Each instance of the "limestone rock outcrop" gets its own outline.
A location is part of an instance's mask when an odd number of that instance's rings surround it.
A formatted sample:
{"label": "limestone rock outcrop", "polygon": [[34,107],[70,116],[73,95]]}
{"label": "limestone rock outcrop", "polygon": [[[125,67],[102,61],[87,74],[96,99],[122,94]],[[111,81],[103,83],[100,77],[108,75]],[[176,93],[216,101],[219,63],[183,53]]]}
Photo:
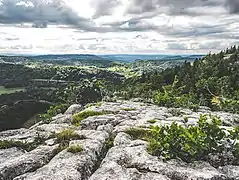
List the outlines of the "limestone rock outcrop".
{"label": "limestone rock outcrop", "polygon": [[[186,116],[188,124],[196,124],[201,114],[219,116],[227,127],[239,124],[239,115],[222,112],[212,112],[208,107],[200,107],[197,113],[189,109],[160,107],[153,105],[139,102],[125,101],[119,101],[115,102],[104,102],[100,105],[91,106],[85,109],[80,105],[72,105],[64,114],[60,114],[53,118],[51,123],[47,124],[40,122],[28,129],[23,129],[11,130],[0,132],[0,141],[8,143],[12,146],[1,147],[0,152],[0,180],[101,180],[198,180],[239,180],[239,167],[231,165],[223,166],[216,168],[206,162],[195,162],[190,164],[177,160],[164,161],[147,153],[147,142],[139,139],[134,139],[129,135],[125,133],[126,129],[139,127],[144,128],[150,127],[153,122],[149,120],[154,120],[153,125],[170,124],[175,121],[182,125]],[[79,147],[83,148],[77,152],[71,152],[66,148],[62,148],[62,143],[57,140],[56,134],[68,129],[72,129],[78,138],[70,139],[67,146]],[[72,122],[72,116],[76,113],[82,111],[86,111],[90,110],[95,111],[109,111],[113,113],[97,116],[89,117],[81,121],[79,126],[74,126]],[[25,143],[28,148],[23,146]]]}

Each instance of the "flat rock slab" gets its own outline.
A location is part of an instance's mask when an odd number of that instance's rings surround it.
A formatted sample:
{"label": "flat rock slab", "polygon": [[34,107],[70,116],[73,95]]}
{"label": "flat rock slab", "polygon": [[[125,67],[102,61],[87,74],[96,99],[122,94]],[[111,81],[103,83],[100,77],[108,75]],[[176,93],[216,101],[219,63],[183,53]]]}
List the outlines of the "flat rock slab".
{"label": "flat rock slab", "polygon": [[15,178],[17,176],[27,172],[34,171],[39,168],[48,163],[50,160],[56,153],[58,146],[58,145],[54,146],[40,146],[34,150],[23,154],[19,156],[11,158],[0,164],[0,179],[3,180],[7,180]]}

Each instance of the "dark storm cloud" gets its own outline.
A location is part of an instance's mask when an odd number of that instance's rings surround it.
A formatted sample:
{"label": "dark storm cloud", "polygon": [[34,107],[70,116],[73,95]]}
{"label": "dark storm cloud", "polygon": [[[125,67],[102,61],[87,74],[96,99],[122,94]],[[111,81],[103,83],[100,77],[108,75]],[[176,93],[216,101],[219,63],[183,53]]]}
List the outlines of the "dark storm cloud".
{"label": "dark storm cloud", "polygon": [[13,24],[28,23],[32,23],[34,27],[42,28],[47,27],[47,23],[51,23],[64,25],[77,26],[85,30],[90,29],[92,23],[87,19],[80,17],[70,8],[61,0],[48,1],[42,0],[2,0],[0,6],[0,24]]}
{"label": "dark storm cloud", "polygon": [[225,6],[226,4],[226,6],[228,9],[230,13],[234,13],[239,14],[239,0],[227,0]]}

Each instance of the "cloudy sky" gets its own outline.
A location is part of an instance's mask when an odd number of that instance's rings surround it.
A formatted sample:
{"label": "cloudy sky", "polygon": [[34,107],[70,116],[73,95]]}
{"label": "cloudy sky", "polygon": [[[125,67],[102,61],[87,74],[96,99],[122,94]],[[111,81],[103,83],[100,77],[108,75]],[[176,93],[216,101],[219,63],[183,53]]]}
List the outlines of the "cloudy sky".
{"label": "cloudy sky", "polygon": [[206,53],[210,51],[216,52],[234,44],[239,45],[239,0],[0,0],[0,53],[25,53],[38,54],[61,53],[82,53],[103,54],[140,53],[187,54]]}

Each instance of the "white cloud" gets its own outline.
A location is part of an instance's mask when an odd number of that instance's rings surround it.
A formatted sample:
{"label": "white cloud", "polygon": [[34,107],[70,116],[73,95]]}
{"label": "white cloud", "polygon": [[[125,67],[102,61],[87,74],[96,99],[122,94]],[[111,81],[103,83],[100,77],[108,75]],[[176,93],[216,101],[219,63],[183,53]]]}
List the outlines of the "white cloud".
{"label": "white cloud", "polygon": [[[179,9],[176,0],[170,0],[171,5],[167,1],[137,0],[97,0],[60,0],[49,0],[47,4],[41,3],[48,1],[34,0],[23,1],[19,0],[0,0],[0,33],[0,53],[90,53],[94,54],[123,53],[206,53],[210,51],[217,51],[233,44],[238,43],[239,35],[239,17],[237,5],[233,0],[211,0],[207,1],[193,0],[182,0]],[[152,4],[158,1],[159,4]],[[135,14],[136,11],[141,13]]]}

